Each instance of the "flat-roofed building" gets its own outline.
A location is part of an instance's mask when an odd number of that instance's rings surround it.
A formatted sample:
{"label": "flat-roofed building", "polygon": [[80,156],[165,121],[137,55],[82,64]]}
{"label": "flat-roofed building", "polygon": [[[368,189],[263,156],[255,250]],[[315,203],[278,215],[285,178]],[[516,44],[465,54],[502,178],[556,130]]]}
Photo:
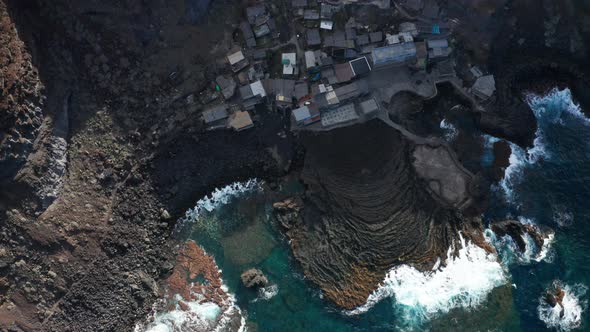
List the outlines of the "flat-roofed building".
{"label": "flat-roofed building", "polygon": [[249,64],[242,51],[240,50],[241,51],[234,52],[228,55],[227,59],[231,67],[233,72],[237,72],[244,68]]}
{"label": "flat-roofed building", "polygon": [[221,121],[225,119],[229,116],[228,111],[228,109],[226,104],[221,104],[216,106],[215,106],[204,111],[203,110],[202,117],[204,122],[209,125],[212,125],[220,123]]}
{"label": "flat-roofed building", "polygon": [[338,83],[345,83],[350,81],[355,77],[354,72],[349,62],[346,63],[338,64],[334,66],[335,75],[338,81]]}
{"label": "flat-roofed building", "polygon": [[305,52],[305,59],[306,67],[308,70],[315,67],[319,65],[319,57],[317,53],[319,53],[319,50],[316,54],[316,51],[311,51],[309,50]]}
{"label": "flat-roofed building", "polygon": [[353,71],[353,73],[355,77],[362,76],[369,73],[372,69],[366,57],[364,56],[359,58],[352,60],[349,62]]}
{"label": "flat-roofed building", "polygon": [[430,59],[444,58],[449,56],[452,51],[447,40],[445,39],[434,39],[432,40],[428,40],[427,43],[428,51],[428,55]]}
{"label": "flat-roofed building", "polygon": [[349,122],[354,121],[360,119],[356,111],[354,104],[348,104],[339,107],[333,110],[322,112],[321,117],[321,122],[323,127],[328,127]]}
{"label": "flat-roofed building", "polygon": [[310,108],[307,106],[303,106],[294,110],[293,110],[291,115],[293,120],[298,126],[304,125],[308,125],[312,123],[316,122],[320,120],[320,113],[316,109]]}
{"label": "flat-roofed building", "polygon": [[283,53],[282,55],[283,75],[290,76],[294,75],[297,73],[296,62],[296,53]]}
{"label": "flat-roofed building", "polygon": [[306,37],[307,45],[310,46],[316,46],[321,45],[322,41],[321,40],[320,33],[318,29],[308,29],[306,32]]}
{"label": "flat-roofed building", "polygon": [[304,20],[319,20],[320,18],[320,14],[317,10],[311,9],[306,9],[304,12]]}
{"label": "flat-roofed building", "polygon": [[372,51],[372,58],[374,66],[379,66],[398,63],[402,63],[411,59],[415,58],[416,54],[416,48],[414,43],[404,43],[400,44],[395,44],[377,48]]}
{"label": "flat-roofed building", "polygon": [[367,117],[371,117],[377,114],[378,110],[380,109],[378,104],[376,100],[374,98],[370,98],[370,99],[364,101],[359,104],[360,111],[361,111],[363,115]]}
{"label": "flat-roofed building", "polygon": [[256,47],[256,42],[255,38],[254,33],[249,23],[244,21],[240,24],[240,28],[241,30],[246,43],[247,47],[251,48]]}
{"label": "flat-roofed building", "polygon": [[229,117],[228,124],[230,127],[237,131],[241,131],[246,129],[251,128],[255,125],[254,124],[248,111],[238,111],[236,112],[235,112]]}
{"label": "flat-roofed building", "polygon": [[232,98],[235,93],[235,92],[237,85],[233,77],[227,78],[221,75],[216,78],[217,87],[221,92],[225,100]]}

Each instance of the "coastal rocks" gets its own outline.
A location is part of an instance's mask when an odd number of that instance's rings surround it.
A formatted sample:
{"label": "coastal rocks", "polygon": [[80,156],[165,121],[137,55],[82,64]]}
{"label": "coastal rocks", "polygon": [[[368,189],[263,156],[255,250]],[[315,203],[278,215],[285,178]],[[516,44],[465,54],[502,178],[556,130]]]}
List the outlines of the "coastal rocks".
{"label": "coastal rocks", "polygon": [[[217,330],[230,331],[236,331],[240,329],[242,316],[233,296],[227,292],[227,288],[223,284],[221,277],[221,272],[217,266],[213,257],[209,255],[198,245],[193,241],[188,241],[181,249],[177,257],[176,264],[171,274],[165,281],[166,292],[164,297],[154,304],[154,315],[145,322],[139,323],[135,328],[135,332],[146,331],[174,330],[207,331]],[[257,273],[253,273],[254,277],[259,277]]]}
{"label": "coastal rocks", "polygon": [[564,313],[563,308],[563,300],[565,296],[565,291],[558,282],[554,282],[549,289],[545,292],[544,299],[545,303],[554,308],[559,305],[560,309],[559,316],[562,317]]}
{"label": "coastal rocks", "polygon": [[582,284],[568,285],[559,280],[554,280],[544,292],[539,299],[539,305],[537,309],[539,315],[539,319],[544,322],[547,328],[559,331],[570,331],[580,327],[582,320],[582,315],[585,310],[587,303],[583,298],[587,292],[587,287]]}
{"label": "coastal rocks", "polygon": [[289,229],[294,224],[295,224],[300,217],[300,212],[303,208],[303,201],[299,198],[289,198],[282,201],[273,204],[274,214],[277,219],[281,224],[284,228]]}
{"label": "coastal rocks", "polygon": [[545,239],[549,233],[549,231],[543,231],[532,225],[513,220],[506,220],[504,221],[496,222],[491,225],[491,228],[494,233],[500,237],[509,236],[516,243],[518,250],[523,254],[527,248],[527,244],[525,239],[525,235],[530,236],[537,248],[542,248],[544,244]]}
{"label": "coastal rocks", "polygon": [[506,168],[511,164],[509,159],[512,152],[512,149],[507,141],[501,140],[493,143],[493,149],[494,159],[492,167],[492,179],[496,181],[501,181],[504,177]]}
{"label": "coastal rocks", "polygon": [[268,280],[266,276],[258,269],[253,268],[245,271],[241,275],[241,279],[242,283],[245,287],[250,288],[264,287],[268,284]]}
{"label": "coastal rocks", "polygon": [[[310,133],[302,138],[307,151],[304,168],[301,176],[307,187],[305,209],[300,210],[301,217],[289,225],[287,232],[295,258],[300,262],[306,277],[319,285],[327,299],[348,310],[362,305],[383,280],[386,274],[392,267],[403,264],[409,264],[421,270],[430,270],[438,259],[444,261],[450,246],[461,247],[457,231],[473,228],[472,224],[455,209],[434,199],[428,190],[426,181],[418,175],[412,163],[412,152],[416,146],[399,132],[376,119],[365,124],[314,134]],[[435,156],[433,161],[440,162]],[[479,227],[474,232],[481,231]]]}

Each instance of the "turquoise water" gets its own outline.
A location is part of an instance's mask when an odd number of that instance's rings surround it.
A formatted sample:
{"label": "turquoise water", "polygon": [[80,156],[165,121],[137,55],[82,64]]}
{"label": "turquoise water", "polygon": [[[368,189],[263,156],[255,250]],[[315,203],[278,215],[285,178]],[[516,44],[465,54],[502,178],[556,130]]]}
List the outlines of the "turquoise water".
{"label": "turquoise water", "polygon": [[[306,280],[291,254],[288,242],[271,216],[272,201],[265,190],[256,186],[238,193],[226,195],[224,201],[208,209],[201,209],[196,217],[183,232],[182,237],[195,240],[214,256],[223,273],[223,278],[245,316],[248,330],[269,331],[424,331],[505,331],[588,330],[585,285],[590,285],[590,258],[590,227],[588,223],[590,200],[590,123],[573,103],[568,90],[556,90],[544,97],[529,96],[540,126],[534,146],[528,153],[515,147],[506,179],[492,189],[489,210],[483,217],[487,220],[515,218],[550,227],[556,232],[553,242],[543,249],[537,248],[523,256],[515,253],[507,239],[489,239],[499,248],[501,263],[490,263],[479,258],[468,258],[456,264],[461,266],[452,272],[456,275],[444,275],[432,278],[399,276],[391,280],[407,286],[382,289],[390,296],[381,296],[376,304],[360,315],[348,315],[324,300],[318,288]],[[539,315],[540,296],[554,280],[560,280],[572,300],[565,311],[576,314],[576,307],[581,311],[582,321],[543,321]],[[260,268],[268,277],[271,285],[264,294],[242,287],[239,274],[252,267]],[[476,266],[489,269],[488,277],[503,278],[501,284],[479,294],[469,294],[486,288],[476,271],[468,270]],[[489,166],[493,157],[488,150],[482,156],[482,166]],[[291,193],[303,190],[294,183],[281,190]],[[428,299],[418,298],[423,293],[442,303],[431,304]],[[425,282],[412,286],[411,282],[423,278]],[[436,313],[424,315],[430,308]],[[481,265],[471,265],[475,259]]]}

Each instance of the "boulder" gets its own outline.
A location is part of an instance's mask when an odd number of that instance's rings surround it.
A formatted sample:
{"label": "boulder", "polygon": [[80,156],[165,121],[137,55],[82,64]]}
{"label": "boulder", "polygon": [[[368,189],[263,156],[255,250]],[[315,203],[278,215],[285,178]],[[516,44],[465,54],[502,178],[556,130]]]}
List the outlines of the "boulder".
{"label": "boulder", "polygon": [[260,287],[264,287],[268,284],[268,280],[266,276],[258,269],[253,268],[246,271],[241,274],[241,280],[244,286],[248,288]]}

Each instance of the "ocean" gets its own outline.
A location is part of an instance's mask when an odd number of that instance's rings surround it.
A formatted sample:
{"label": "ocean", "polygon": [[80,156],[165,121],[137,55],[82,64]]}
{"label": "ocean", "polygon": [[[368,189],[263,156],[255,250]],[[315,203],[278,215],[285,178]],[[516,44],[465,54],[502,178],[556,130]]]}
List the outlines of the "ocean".
{"label": "ocean", "polygon": [[[243,330],[254,331],[552,331],[589,330],[587,308],[587,287],[590,283],[590,208],[590,122],[572,99],[570,91],[555,89],[542,96],[530,94],[524,96],[534,112],[539,124],[533,148],[526,151],[513,144],[510,164],[502,181],[491,188],[489,206],[483,217],[487,221],[515,219],[542,227],[549,227],[554,231],[546,240],[542,248],[536,248],[531,238],[527,239],[527,250],[521,255],[510,238],[499,238],[486,229],[486,239],[497,248],[498,255],[489,255],[473,244],[464,243],[457,258],[449,258],[446,266],[424,274],[408,266],[400,266],[391,270],[379,289],[368,298],[365,305],[351,311],[344,311],[323,300],[321,291],[304,277],[277,222],[272,218],[272,203],[263,183],[255,179],[221,188],[199,201],[181,222],[184,226],[179,229],[179,241],[194,240],[213,256],[223,273],[223,280],[245,318]],[[245,289],[240,283],[241,272],[253,267],[261,269],[270,281],[268,286],[259,290]],[[541,297],[555,281],[565,290],[562,313],[544,304]],[[149,331],[175,331],[175,319],[159,319],[167,313],[155,313],[156,323],[144,328]],[[489,165],[493,160],[492,145],[496,138],[482,134],[484,145],[481,165]],[[440,125],[447,131],[446,139],[452,140],[461,128],[446,121]],[[300,193],[304,189],[295,180],[279,189],[286,193]],[[215,319],[218,312],[202,307],[203,319]]]}

